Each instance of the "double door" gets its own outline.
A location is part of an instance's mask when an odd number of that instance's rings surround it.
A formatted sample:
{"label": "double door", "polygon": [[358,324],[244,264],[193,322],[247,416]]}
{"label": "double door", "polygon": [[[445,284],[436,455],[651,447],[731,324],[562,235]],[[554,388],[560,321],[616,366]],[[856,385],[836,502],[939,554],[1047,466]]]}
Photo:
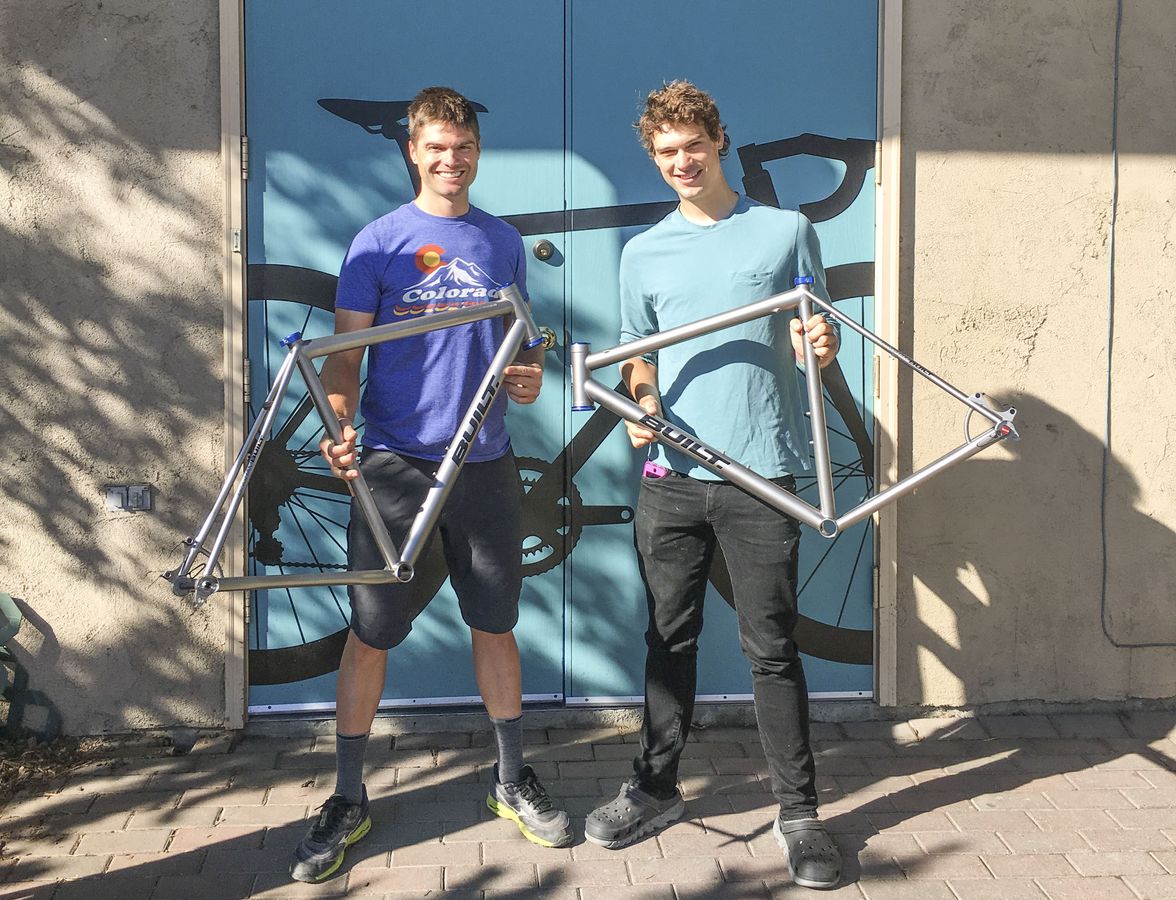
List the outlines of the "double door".
{"label": "double door", "polygon": [[[380,0],[245,0],[246,119],[250,153],[248,192],[248,339],[254,397],[261,398],[283,354],[278,342],[293,330],[312,336],[331,331],[335,277],[350,239],[360,227],[416,194],[406,149],[405,107],[422,86],[450,84],[479,104],[483,150],[472,202],[518,226],[528,253],[528,285],[537,321],[555,334],[539,402],[509,409],[508,422],[524,488],[523,591],[518,629],[526,700],[574,704],[628,702],[641,696],[645,603],[632,548],[632,521],[640,459],[609,412],[570,413],[565,350],[574,339],[601,349],[616,344],[618,331],[617,265],[623,243],[672,208],[672,198],[631,129],[646,91],[686,76],[715,94],[734,147],[724,166],[730,183],[763,202],[804,210],[816,224],[838,307],[872,326],[877,9],[873,0],[699,2],[677,17],[654,4],[601,0],[457,2],[425,15],[418,4]],[[256,573],[344,568],[348,497],[316,458],[321,426],[297,389],[288,398],[249,495],[250,565]],[[801,643],[813,693],[856,696],[871,693],[873,539],[867,522],[830,541],[807,532],[802,539]],[[253,712],[323,709],[333,703],[335,670],[347,627],[345,588],[256,591],[250,624],[249,705]],[[433,599],[391,661],[384,706],[476,703],[468,636],[439,553],[424,559],[411,585]],[[848,334],[828,401],[839,504],[849,508],[868,490],[872,473],[872,357]],[[705,697],[742,697],[750,694],[750,676],[741,658],[725,568],[719,558],[712,572],[700,658],[699,693]]]}

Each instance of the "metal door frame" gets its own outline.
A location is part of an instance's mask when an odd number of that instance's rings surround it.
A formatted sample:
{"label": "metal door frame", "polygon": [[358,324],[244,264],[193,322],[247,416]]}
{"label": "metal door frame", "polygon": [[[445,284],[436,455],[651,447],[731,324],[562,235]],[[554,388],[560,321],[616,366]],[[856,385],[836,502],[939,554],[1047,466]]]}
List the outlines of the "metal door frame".
{"label": "metal door frame", "polygon": [[[245,107],[244,0],[219,0],[221,111],[221,151],[224,186],[223,246],[224,374],[224,446],[226,471],[233,461],[233,447],[241,445],[246,433],[247,412],[245,395],[247,358],[245,262],[246,165],[243,152]],[[878,0],[877,143],[875,226],[875,312],[878,335],[899,347],[901,194],[901,64],[903,0]],[[875,702],[884,707],[897,704],[897,510],[891,505],[875,514]],[[243,592],[227,593],[224,725],[232,729],[243,728],[247,714],[247,595]],[[879,489],[898,480],[899,433],[898,363],[880,357],[875,383],[876,469]],[[223,564],[225,575],[244,575],[246,548],[246,515],[242,508],[230,533]]]}

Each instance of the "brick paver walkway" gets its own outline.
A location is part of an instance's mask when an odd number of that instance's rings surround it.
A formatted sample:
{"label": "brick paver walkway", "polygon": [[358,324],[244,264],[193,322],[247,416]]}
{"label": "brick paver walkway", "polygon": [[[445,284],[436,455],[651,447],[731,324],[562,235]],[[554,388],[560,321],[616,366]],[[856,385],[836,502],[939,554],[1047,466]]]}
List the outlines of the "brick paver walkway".
{"label": "brick paver walkway", "polygon": [[[373,832],[349,852],[340,875],[320,887],[292,883],[287,874],[289,855],[315,809],[333,787],[333,737],[247,735],[235,743],[212,740],[188,756],[135,756],[73,776],[50,791],[19,798],[0,811],[0,897],[99,900],[319,897],[555,898],[561,900],[817,897],[792,885],[769,829],[773,810],[761,748],[753,728],[715,727],[695,730],[682,764],[682,787],[689,801],[687,818],[653,838],[619,851],[606,851],[578,838],[570,849],[546,850],[527,843],[510,823],[492,818],[483,804],[492,760],[485,733],[421,733],[373,738],[369,752]],[[830,896],[857,898],[1176,898],[1176,713],[1153,712],[1118,715],[1019,716],[814,725],[822,812],[845,858],[846,883]],[[636,735],[616,727],[528,731],[528,755],[554,795],[566,803],[582,835],[582,816],[601,800],[612,797],[629,770]]]}

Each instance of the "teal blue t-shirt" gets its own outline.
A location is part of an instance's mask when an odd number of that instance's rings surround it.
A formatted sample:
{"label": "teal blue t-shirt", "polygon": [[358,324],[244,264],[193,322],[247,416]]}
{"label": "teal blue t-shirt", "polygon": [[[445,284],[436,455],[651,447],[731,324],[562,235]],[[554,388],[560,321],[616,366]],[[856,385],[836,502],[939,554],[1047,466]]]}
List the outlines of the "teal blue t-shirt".
{"label": "teal blue t-shirt", "polygon": [[[740,196],[730,216],[705,227],[690,222],[677,210],[625,244],[620,262],[621,342],[628,342],[791,290],[798,275],[813,276],[812,292],[828,300],[818,239],[810,222],[799,212],[772,208]],[[809,433],[788,325],[794,311],[761,318],[665,348],[646,358],[657,365],[664,418],[766,478],[810,471]],[[685,475],[705,480],[719,480],[692,457],[656,441],[651,447],[650,458]]]}

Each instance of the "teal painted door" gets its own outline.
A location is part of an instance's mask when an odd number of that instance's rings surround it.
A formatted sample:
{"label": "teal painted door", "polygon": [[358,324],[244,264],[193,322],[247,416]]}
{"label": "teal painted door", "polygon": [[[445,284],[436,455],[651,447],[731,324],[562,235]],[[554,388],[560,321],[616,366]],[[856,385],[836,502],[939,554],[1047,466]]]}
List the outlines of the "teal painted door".
{"label": "teal painted door", "polygon": [[[281,359],[280,338],[297,329],[309,336],[331,332],[335,278],[350,239],[363,225],[416,195],[404,154],[406,104],[423,86],[449,84],[486,108],[480,119],[484,149],[471,200],[486,211],[505,216],[563,210],[563,11],[561,5],[529,0],[485,4],[470,0],[429,9],[414,3],[377,0],[247,0],[246,7],[246,130],[249,137],[248,234],[249,347],[255,407]],[[533,407],[511,407],[508,420],[528,497],[527,535],[521,548],[526,574],[518,634],[524,664],[524,692],[531,700],[563,698],[563,544],[561,452],[565,406],[562,369],[549,366],[542,397]],[[300,390],[292,390],[249,496],[251,565],[256,573],[344,568],[347,497],[316,458],[321,427]],[[338,657],[346,634],[347,596],[343,587],[256,591],[250,626],[250,708],[256,712],[331,705]],[[383,705],[472,702],[477,699],[467,635],[438,553],[420,562],[412,587],[435,598],[392,658]],[[530,259],[528,285],[537,322],[563,331],[564,289],[561,271]],[[520,22],[533,39],[519,56]],[[562,215],[540,220],[561,229]]]}
{"label": "teal painted door", "polygon": [[[610,0],[570,3],[568,190],[572,228],[567,249],[572,332],[598,350],[616,345],[619,323],[616,273],[624,241],[664,215],[672,194],[637,141],[632,127],[647,92],[676,77],[692,80],[715,96],[733,146],[724,168],[731,184],[763,202],[803,210],[817,224],[831,292],[840,310],[873,327],[874,180],[877,8],[873,0],[828,3],[811,0],[707,0],[679,8],[682,16],[651,15],[654,5]],[[588,532],[571,558],[568,615],[568,701],[599,704],[642,694],[645,600],[633,557],[631,527],[616,527]],[[801,624],[798,636],[812,693],[860,696],[872,692],[872,526],[867,521],[830,542],[805,528],[801,548]],[[838,507],[845,510],[859,503],[872,482],[872,354],[855,335],[847,334],[839,357],[844,384],[831,377],[829,410]],[[699,695],[717,699],[750,696],[750,673],[741,655],[725,565],[719,559],[712,571],[699,658]],[[595,504],[634,505],[640,460],[619,427],[608,436],[577,478],[585,501]],[[580,429],[594,435],[608,415],[599,411]],[[800,481],[801,495],[815,504],[815,483]],[[607,206],[613,227],[591,227]]]}
{"label": "teal painted door", "polygon": [[[528,280],[537,320],[559,336],[548,358],[544,394],[534,408],[512,408],[510,426],[525,488],[524,584],[519,636],[528,699],[600,702],[640,695],[645,603],[632,552],[632,513],[639,462],[610,414],[570,415],[564,371],[566,345],[573,339],[610,347],[617,339],[616,269],[622,242],[663,215],[670,196],[630,129],[645,92],[673,77],[690,77],[717,95],[736,148],[727,163],[729,180],[760,200],[804,209],[817,224],[837,304],[872,326],[873,176],[876,14],[874,2],[698,2],[690,5],[690,27],[715,40],[709,53],[649,4],[582,0],[447,4],[443,16],[406,2],[246,0],[246,99],[251,171],[248,191],[249,341],[254,398],[261,398],[282,355],[277,341],[295,329],[311,336],[331,331],[335,276],[350,238],[362,225],[415,195],[404,153],[404,105],[423,86],[449,83],[486,108],[481,120],[484,150],[473,202],[519,227],[528,250],[541,238],[556,248],[549,260],[529,257]],[[318,427],[298,389],[292,392],[249,495],[251,567],[257,572],[341,568],[345,563],[346,497],[317,461]],[[348,610],[344,588],[256,592],[250,628],[250,709],[257,711],[329,706]],[[831,543],[808,533],[803,540],[803,643],[814,693],[870,691],[872,536],[867,522]],[[441,563],[421,566],[415,586],[437,597],[392,660],[384,704],[466,702],[476,699],[467,638]],[[868,352],[848,337],[840,359],[846,382],[831,403],[840,505],[851,506],[870,482],[872,370]],[[700,669],[701,694],[742,697],[750,691],[721,567],[713,571]]]}

